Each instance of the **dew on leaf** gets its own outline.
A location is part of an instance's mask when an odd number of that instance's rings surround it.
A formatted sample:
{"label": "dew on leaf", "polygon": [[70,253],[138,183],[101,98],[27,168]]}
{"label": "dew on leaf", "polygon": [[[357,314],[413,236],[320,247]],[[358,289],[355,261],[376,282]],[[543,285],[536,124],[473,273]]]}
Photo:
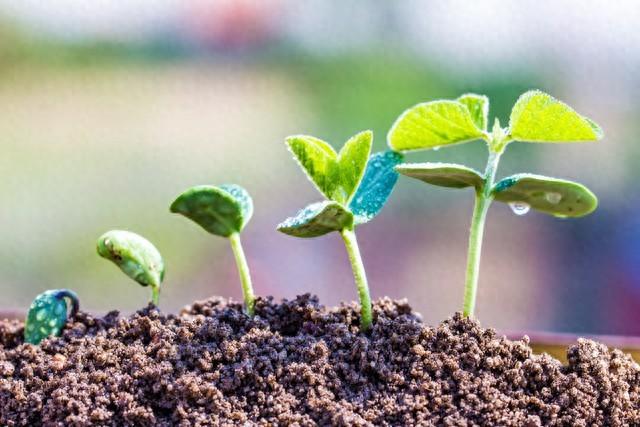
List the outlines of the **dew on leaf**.
{"label": "dew on leaf", "polygon": [[549,192],[545,193],[545,199],[550,203],[554,204],[558,204],[562,200],[562,196],[560,193],[554,192]]}
{"label": "dew on leaf", "polygon": [[514,201],[516,202],[509,202],[509,205],[514,214],[519,215],[524,215],[529,212],[531,206],[527,203],[519,201]]}

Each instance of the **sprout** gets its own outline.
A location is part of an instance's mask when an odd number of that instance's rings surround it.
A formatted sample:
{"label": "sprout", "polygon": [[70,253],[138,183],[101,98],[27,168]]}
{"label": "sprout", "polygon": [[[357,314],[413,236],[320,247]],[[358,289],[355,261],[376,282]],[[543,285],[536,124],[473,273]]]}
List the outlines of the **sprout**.
{"label": "sprout", "polygon": [[[45,291],[37,296],[32,303],[29,309],[25,323],[24,334],[25,342],[37,345],[45,338],[52,336],[59,336],[66,322],[68,317],[73,317],[79,311],[79,301],[77,296],[73,291],[66,289],[58,289]],[[68,310],[67,299],[71,307],[71,311],[68,316]]]}
{"label": "sprout", "polygon": [[160,287],[165,275],[165,266],[161,255],[154,245],[146,239],[139,235],[128,231],[112,230],[98,238],[97,251],[100,256],[112,261],[128,276],[141,285],[150,287],[152,292],[151,301],[156,307],[159,302]]}
{"label": "sprout", "polygon": [[487,131],[489,102],[487,97],[473,94],[464,95],[454,101],[443,100],[419,104],[405,111],[394,124],[388,135],[388,142],[391,148],[401,151],[432,149],[482,139],[486,141],[490,153],[484,174],[462,165],[442,163],[401,164],[395,169],[402,174],[438,186],[453,188],[471,187],[475,189],[475,206],[471,223],[463,312],[467,317],[474,314],[482,240],[485,221],[489,206],[493,200],[508,203],[515,213],[521,215],[532,209],[561,218],[585,216],[597,208],[597,200],[593,193],[579,183],[532,174],[517,174],[503,179],[495,184],[495,176],[500,158],[506,147],[511,141],[555,143],[593,141],[601,139],[603,134],[599,126],[587,118],[580,115],[565,104],[544,93],[534,90],[523,94],[513,107],[508,128],[502,128],[497,118],[491,132]]}
{"label": "sprout", "polygon": [[227,184],[216,187],[207,185],[193,187],[187,190],[177,197],[170,207],[171,212],[181,214],[197,223],[209,233],[228,238],[232,247],[241,281],[246,313],[253,317],[254,311],[255,298],[249,269],[240,239],[240,233],[253,215],[253,202],[248,192],[243,188],[234,184]]}
{"label": "sprout", "polygon": [[343,238],[352,267],[361,305],[361,330],[366,331],[372,325],[372,308],[367,280],[355,233],[355,227],[371,220],[380,212],[387,200],[399,176],[393,168],[403,160],[403,155],[393,151],[376,153],[369,158],[372,144],[372,133],[367,131],[358,134],[351,138],[338,153],[326,142],[310,136],[294,136],[287,138],[286,143],[301,167],[315,186],[328,200],[311,204],[280,224],[277,229],[285,234],[305,238],[321,236],[334,231],[339,232]]}

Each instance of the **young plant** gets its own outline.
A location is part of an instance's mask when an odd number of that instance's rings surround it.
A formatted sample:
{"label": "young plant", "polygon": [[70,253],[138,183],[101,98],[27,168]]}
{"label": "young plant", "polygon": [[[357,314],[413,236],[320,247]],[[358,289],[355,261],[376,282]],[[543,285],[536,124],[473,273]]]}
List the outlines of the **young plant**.
{"label": "young plant", "polygon": [[[79,309],[79,300],[77,296],[73,291],[66,289],[58,289],[56,290],[48,290],[38,295],[34,300],[29,309],[25,323],[24,334],[25,342],[37,345],[45,338],[52,336],[59,336],[68,318],[75,316]],[[68,315],[68,303],[70,304],[71,310]]]}
{"label": "young plant", "polygon": [[597,199],[590,190],[578,183],[544,176],[525,173],[509,176],[496,183],[495,178],[499,160],[508,144],[514,141],[547,143],[595,141],[601,139],[603,134],[599,126],[589,119],[580,115],[567,105],[542,92],[535,90],[521,95],[512,109],[508,128],[502,128],[496,117],[491,133],[487,130],[489,101],[486,96],[467,94],[455,100],[441,100],[419,104],[405,111],[395,122],[388,135],[389,146],[397,151],[428,150],[483,139],[487,144],[489,155],[484,174],[460,164],[435,163],[401,164],[395,169],[402,174],[438,186],[453,188],[473,187],[475,191],[475,204],[470,230],[463,313],[467,316],[473,316],[475,305],[484,225],[489,206],[493,200],[509,204],[512,210],[519,215],[525,214],[530,208],[561,218],[578,217],[591,213],[597,206]]}
{"label": "young plant", "polygon": [[181,214],[195,222],[208,232],[229,239],[235,258],[240,277],[245,305],[245,310],[248,315],[253,316],[254,312],[255,297],[248,265],[239,235],[253,215],[253,204],[252,199],[247,191],[239,185],[231,184],[226,184],[217,187],[206,185],[193,187],[187,190],[177,197],[170,207],[171,212]]}
{"label": "young plant", "polygon": [[338,154],[328,143],[314,137],[301,135],[287,138],[286,143],[289,149],[310,180],[327,200],[311,204],[292,217],[287,219],[276,228],[280,231],[291,236],[306,238],[317,237],[335,231],[340,233],[345,244],[352,267],[361,306],[361,330],[366,331],[372,325],[372,305],[366,275],[355,233],[355,226],[368,222],[380,212],[389,196],[399,176],[393,168],[403,160],[402,154],[392,151],[376,153],[369,158],[372,145],[372,132],[366,131],[358,134],[349,139]]}
{"label": "young plant", "polygon": [[151,287],[151,302],[157,306],[159,302],[160,289],[165,273],[164,261],[160,253],[151,242],[139,235],[128,231],[112,230],[102,235],[98,240],[97,251],[100,256],[113,262],[128,276],[144,287]]}

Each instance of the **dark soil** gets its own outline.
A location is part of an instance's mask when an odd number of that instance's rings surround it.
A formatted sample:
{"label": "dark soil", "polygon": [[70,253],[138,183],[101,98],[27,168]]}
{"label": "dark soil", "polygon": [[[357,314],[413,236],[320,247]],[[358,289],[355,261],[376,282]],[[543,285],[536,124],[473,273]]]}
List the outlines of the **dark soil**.
{"label": "dark soil", "polygon": [[406,303],[384,299],[375,305],[375,325],[367,336],[358,332],[358,312],[355,305],[326,310],[314,297],[304,296],[281,304],[259,299],[253,321],[242,314],[241,306],[216,299],[194,304],[178,316],[165,315],[150,307],[124,319],[114,312],[98,320],[81,311],[58,339],[47,339],[38,347],[22,343],[22,323],[0,321],[0,425],[137,425],[365,425],[538,426],[640,425],[640,367],[627,356],[586,339],[568,350],[568,367],[548,356],[533,356],[526,337],[514,343],[457,314],[437,327],[424,326]]}

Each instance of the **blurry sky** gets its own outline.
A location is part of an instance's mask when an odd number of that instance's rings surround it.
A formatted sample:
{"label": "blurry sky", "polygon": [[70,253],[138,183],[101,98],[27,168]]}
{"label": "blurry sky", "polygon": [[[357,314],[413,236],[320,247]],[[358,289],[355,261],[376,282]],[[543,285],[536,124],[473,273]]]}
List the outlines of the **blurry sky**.
{"label": "blurry sky", "polygon": [[[503,158],[499,176],[526,171],[579,180],[594,190],[601,200],[597,212],[579,220],[558,220],[534,212],[519,218],[497,202],[490,210],[482,261],[478,314],[485,324],[505,329],[539,329],[600,333],[640,333],[640,222],[634,217],[640,201],[636,187],[640,104],[640,3],[632,1],[402,1],[167,1],[133,0],[128,2],[63,0],[50,2],[0,0],[0,132],[3,206],[0,210],[0,281],[4,306],[25,307],[40,290],[70,286],[81,295],[84,307],[98,311],[114,308],[130,311],[144,304],[146,293],[94,254],[95,238],[110,228],[127,228],[154,240],[165,256],[168,267],[162,305],[168,311],[213,294],[241,297],[229,244],[168,213],[168,205],[181,190],[194,184],[236,182],[248,188],[255,198],[256,214],[243,236],[258,294],[285,297],[312,291],[330,306],[356,297],[346,254],[337,235],[304,241],[278,234],[274,225],[319,197],[284,149],[283,137],[296,133],[314,134],[339,146],[351,135],[366,128],[375,130],[375,150],[383,150],[388,127],[405,108],[422,101],[473,91],[491,96],[492,114],[506,124],[510,108],[520,93],[535,87],[549,92],[601,124],[607,137],[597,144],[512,144]],[[439,189],[402,179],[381,216],[358,231],[373,296],[406,297],[432,324],[461,308],[468,226],[473,202],[471,192]],[[481,142],[409,156],[408,161],[439,160],[462,162],[481,169],[487,153]]]}

